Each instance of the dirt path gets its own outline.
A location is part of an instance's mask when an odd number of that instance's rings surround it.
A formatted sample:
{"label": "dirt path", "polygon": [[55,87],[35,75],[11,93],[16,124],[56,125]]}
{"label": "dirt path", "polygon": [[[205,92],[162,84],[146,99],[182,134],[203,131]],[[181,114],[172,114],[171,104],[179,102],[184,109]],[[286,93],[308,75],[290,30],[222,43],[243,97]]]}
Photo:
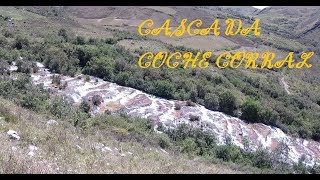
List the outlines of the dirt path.
{"label": "dirt path", "polygon": [[284,77],[284,75],[282,75],[281,80],[282,85],[283,84],[285,90],[288,94],[292,94],[291,93],[289,90],[289,86],[285,80]]}

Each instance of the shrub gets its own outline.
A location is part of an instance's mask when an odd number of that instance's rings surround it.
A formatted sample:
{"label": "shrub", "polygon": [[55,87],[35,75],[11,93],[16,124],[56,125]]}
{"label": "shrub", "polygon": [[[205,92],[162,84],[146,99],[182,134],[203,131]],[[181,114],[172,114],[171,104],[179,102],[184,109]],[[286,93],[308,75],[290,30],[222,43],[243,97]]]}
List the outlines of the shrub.
{"label": "shrub", "polygon": [[153,85],[150,91],[154,93],[156,95],[164,98],[171,99],[173,96],[175,90],[174,85],[170,82],[166,80],[158,80],[153,83]]}
{"label": "shrub", "polygon": [[234,162],[239,161],[242,157],[242,155],[240,149],[238,148],[234,145],[223,145],[218,148],[217,154],[216,154],[218,158],[223,159],[225,161],[230,161]]}
{"label": "shrub", "polygon": [[181,110],[181,105],[177,102],[175,102],[174,109],[177,110]]}
{"label": "shrub", "polygon": [[55,116],[59,118],[64,118],[68,116],[71,112],[71,106],[67,100],[66,102],[66,99],[62,97],[57,97],[53,99],[50,104],[49,107],[50,112]]}
{"label": "shrub", "polygon": [[101,96],[99,95],[95,95],[92,97],[92,101],[93,105],[98,106],[102,103],[103,100]]}
{"label": "shrub", "polygon": [[80,107],[80,108],[83,112],[88,113],[90,112],[90,104],[85,100],[81,102]]}
{"label": "shrub", "polygon": [[3,75],[8,73],[9,71],[9,65],[6,61],[2,60],[0,60],[0,74]]}
{"label": "shrub", "polygon": [[52,80],[52,84],[57,85],[55,86],[59,86],[61,83],[61,76],[57,75],[53,75],[51,78]]}
{"label": "shrub", "polygon": [[254,166],[255,166],[259,168],[271,168],[273,163],[270,155],[266,150],[259,149],[253,153],[254,155]]}
{"label": "shrub", "polygon": [[120,72],[120,73],[116,75],[115,80],[116,83],[120,85],[127,86],[128,84],[128,78],[129,80],[131,75],[127,72]]}
{"label": "shrub", "polygon": [[90,76],[86,75],[85,77],[85,81],[88,82],[90,81]]}
{"label": "shrub", "polygon": [[123,60],[119,59],[115,61],[115,65],[114,68],[116,73],[119,72],[124,71],[124,70],[126,66],[126,62]]}
{"label": "shrub", "polygon": [[250,122],[259,122],[260,116],[259,118],[259,113],[261,110],[262,109],[259,103],[258,102],[251,99],[248,99],[241,107],[241,112],[242,110],[241,118]]}
{"label": "shrub", "polygon": [[233,115],[235,110],[237,109],[237,105],[236,98],[231,92],[224,92],[224,94],[223,92],[219,98],[220,111],[230,115]]}
{"label": "shrub", "polygon": [[79,45],[83,45],[87,43],[86,42],[85,38],[81,36],[77,36],[76,39],[75,44]]}
{"label": "shrub", "polygon": [[29,40],[25,37],[23,37],[19,35],[17,36],[16,36],[13,46],[15,48],[20,49],[29,47]]}
{"label": "shrub", "polygon": [[214,94],[213,94],[209,93],[211,94],[206,94],[204,98],[204,101],[205,107],[211,110],[215,110],[215,111],[219,109],[219,100],[218,96],[217,96]]}
{"label": "shrub", "polygon": [[164,149],[170,149],[172,145],[171,141],[167,135],[163,134],[160,134],[162,135],[159,135],[159,146]]}
{"label": "shrub", "polygon": [[188,137],[179,143],[180,145],[179,144],[180,148],[180,151],[184,153],[188,153],[190,155],[195,155],[199,153],[199,149],[196,143],[195,144],[195,139],[193,138]]}
{"label": "shrub", "polygon": [[2,32],[3,36],[5,36],[7,38],[13,38],[14,36],[14,34],[8,30],[7,29],[3,29]]}
{"label": "shrub", "polygon": [[60,36],[64,38],[66,40],[64,41],[69,41],[69,37],[66,30],[67,29],[61,28],[58,33],[58,36]]}
{"label": "shrub", "polygon": [[192,121],[200,121],[200,116],[194,115],[189,115],[189,120]]}
{"label": "shrub", "polygon": [[190,106],[194,107],[195,105],[195,103],[190,100],[187,100],[186,102],[186,106]]}
{"label": "shrub", "polygon": [[0,46],[2,46],[2,47],[7,45],[8,44],[8,40],[6,39],[7,38],[1,35],[0,36]]}

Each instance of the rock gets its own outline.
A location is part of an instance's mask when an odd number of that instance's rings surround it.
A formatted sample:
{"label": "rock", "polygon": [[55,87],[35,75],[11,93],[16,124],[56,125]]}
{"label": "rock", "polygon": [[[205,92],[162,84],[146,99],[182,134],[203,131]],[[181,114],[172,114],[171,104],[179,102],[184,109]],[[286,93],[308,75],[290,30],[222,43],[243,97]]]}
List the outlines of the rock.
{"label": "rock", "polygon": [[32,151],[30,151],[27,155],[32,157],[33,156],[36,154]]}
{"label": "rock", "polygon": [[96,143],[94,147],[96,149],[102,149],[104,146],[104,144],[100,143]]}
{"label": "rock", "polygon": [[107,147],[103,147],[102,150],[104,152],[108,151],[113,152],[111,148]]}
{"label": "rock", "polygon": [[17,132],[13,130],[9,130],[7,133],[7,135],[8,135],[10,139],[19,140],[20,140],[20,137]]}
{"label": "rock", "polygon": [[169,153],[163,149],[160,149],[161,151],[167,154]]}
{"label": "rock", "polygon": [[133,153],[132,152],[128,152],[129,155],[133,155]]}
{"label": "rock", "polygon": [[120,156],[125,157],[127,155],[123,154],[120,154]]}
{"label": "rock", "polygon": [[57,121],[50,119],[52,120],[47,121],[47,125],[57,125],[59,123]]}
{"label": "rock", "polygon": [[76,145],[77,149],[82,150],[82,148],[78,145]]}
{"label": "rock", "polygon": [[18,148],[13,146],[11,149],[13,150],[11,151],[16,151],[17,149]]}
{"label": "rock", "polygon": [[5,122],[5,118],[4,117],[0,117],[0,126],[4,126]]}
{"label": "rock", "polygon": [[30,150],[28,151],[37,151],[39,149],[37,147],[33,145],[29,145],[28,149]]}
{"label": "rock", "polygon": [[33,145],[29,145],[28,147],[29,153],[27,155],[32,157],[33,156],[35,155],[35,151],[39,150],[37,149],[39,148]]}

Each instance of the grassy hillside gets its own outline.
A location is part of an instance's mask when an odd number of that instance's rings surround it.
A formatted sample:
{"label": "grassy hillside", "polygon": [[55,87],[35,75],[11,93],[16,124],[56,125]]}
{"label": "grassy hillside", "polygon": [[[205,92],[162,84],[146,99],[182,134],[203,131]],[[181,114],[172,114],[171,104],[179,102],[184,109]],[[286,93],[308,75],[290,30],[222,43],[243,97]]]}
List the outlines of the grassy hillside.
{"label": "grassy hillside", "polygon": [[[17,106],[11,102],[0,98],[0,115],[1,119],[0,134],[1,149],[0,152],[0,173],[101,173],[203,173],[237,173],[252,172],[230,163],[224,164],[216,164],[202,158],[189,159],[188,156],[170,153],[161,150],[161,147],[150,144],[148,138],[141,139],[142,142],[123,140],[119,140],[123,131],[118,125],[110,125],[106,124],[107,129],[100,127],[88,127],[85,131],[75,128],[64,119],[56,120],[58,125],[48,125],[49,118],[45,115],[38,115],[31,111]],[[6,133],[9,129],[13,129],[19,133],[22,139],[16,142],[8,139]],[[110,121],[117,122],[120,118],[112,117],[108,117]],[[36,150],[31,150],[32,145],[38,148]],[[113,151],[102,149],[107,146]],[[132,124],[133,127],[137,128],[135,124]],[[35,153],[32,156],[30,152]]]}

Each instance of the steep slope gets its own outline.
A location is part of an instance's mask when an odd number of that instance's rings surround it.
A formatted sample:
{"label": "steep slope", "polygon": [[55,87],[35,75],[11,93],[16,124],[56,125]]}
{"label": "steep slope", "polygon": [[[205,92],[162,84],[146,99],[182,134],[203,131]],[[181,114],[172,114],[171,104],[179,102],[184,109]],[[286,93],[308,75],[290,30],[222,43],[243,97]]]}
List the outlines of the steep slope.
{"label": "steep slope", "polygon": [[[157,146],[147,145],[134,141],[120,141],[110,129],[119,127],[114,127],[110,126],[108,130],[93,127],[86,132],[77,129],[63,119],[59,119],[51,120],[44,115],[40,115],[26,109],[20,107],[11,102],[0,97],[0,173],[3,174],[19,173],[24,174],[46,174],[50,173],[58,174],[62,173],[67,174],[99,173],[103,174],[118,173],[132,174],[149,173],[169,174],[174,173],[227,173],[238,174],[251,172],[248,170],[235,170],[240,168],[235,165],[213,164],[203,159],[191,159],[184,155],[169,153]],[[8,130],[16,131],[20,138],[19,140],[11,138],[7,134]],[[118,121],[120,120],[113,116],[112,121]]]}
{"label": "steep slope", "polygon": [[297,6],[293,7],[281,7],[273,6],[252,14],[253,18],[254,17],[260,18],[267,22],[268,26],[277,27],[279,32],[286,32],[287,35],[296,37],[298,39],[302,42],[313,45],[315,47],[319,46],[319,41],[320,41],[319,37],[320,27],[319,28],[320,20],[320,9],[317,7],[307,7],[303,6],[301,7]]}

